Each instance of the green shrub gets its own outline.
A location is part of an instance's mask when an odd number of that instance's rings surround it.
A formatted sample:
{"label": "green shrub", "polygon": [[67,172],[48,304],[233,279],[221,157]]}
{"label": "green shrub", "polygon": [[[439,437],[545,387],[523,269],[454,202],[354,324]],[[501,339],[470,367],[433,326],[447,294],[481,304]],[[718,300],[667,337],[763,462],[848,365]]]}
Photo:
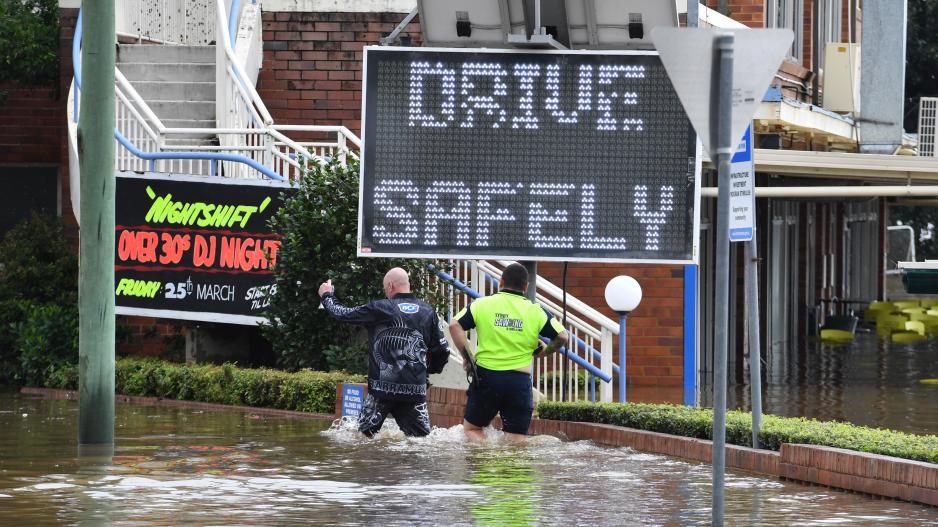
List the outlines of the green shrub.
{"label": "green shrub", "polygon": [[[7,232],[0,244],[0,384],[19,382],[18,373],[21,366],[21,346],[25,341],[35,344],[40,337],[55,342],[68,340],[60,334],[45,336],[35,334],[35,324],[40,322],[35,309],[39,306],[49,305],[59,307],[66,311],[74,309],[77,305],[78,262],[75,253],[67,243],[61,221],[53,217],[34,213]],[[49,349],[52,355],[47,362],[54,362],[63,348]],[[34,353],[43,351],[29,348],[34,355],[25,359],[30,362],[37,359]],[[19,334],[23,330],[33,332],[26,337]],[[56,326],[45,324],[45,329],[56,330]],[[68,320],[71,315],[63,311],[61,316]],[[34,316],[32,324],[25,324],[30,316]]]}
{"label": "green shrub", "polygon": [[[58,49],[59,45],[59,13],[57,0],[0,0],[0,82],[16,81],[22,86],[56,86],[59,73]],[[0,105],[6,100],[6,92],[0,90]]]}
{"label": "green shrub", "polygon": [[[321,372],[308,370],[292,373],[276,370],[239,368],[231,364],[217,365],[192,365],[171,363],[155,359],[124,358],[117,360],[115,371],[115,387],[117,394],[156,397],[224,404],[274,408],[320,413],[332,413],[335,409],[337,384],[347,382],[365,382],[365,376],[341,372]],[[46,387],[65,389],[78,389],[78,369],[73,365],[59,365],[47,371],[45,382]]]}
{"label": "green shrub", "polygon": [[[919,435],[842,423],[801,418],[792,418],[764,415],[758,440],[765,449],[778,450],[782,443],[809,444],[847,449],[921,461],[938,462],[938,435]],[[565,403],[543,402],[538,405],[538,416],[545,419],[601,423],[701,439],[712,439],[712,427],[713,413],[711,409],[662,404],[620,403]],[[728,411],[726,419],[726,442],[732,444],[751,447],[751,414],[739,411]]]}
{"label": "green shrub", "polygon": [[266,315],[270,324],[264,327],[264,334],[272,343],[279,367],[293,371],[305,368],[321,370],[347,365],[344,351],[332,349],[332,363],[325,351],[337,343],[343,346],[358,340],[356,328],[338,323],[320,308],[319,284],[332,278],[339,300],[350,306],[367,303],[383,296],[382,281],[387,270],[398,265],[409,271],[414,293],[434,304],[434,298],[428,298],[430,279],[424,262],[419,260],[357,258],[357,238],[359,179],[359,161],[350,155],[346,166],[336,158],[325,164],[309,163],[305,176],[298,182],[296,191],[284,195],[284,204],[271,220],[271,229],[283,238],[274,270],[277,288]]}
{"label": "green shrub", "polygon": [[26,314],[25,320],[17,325],[16,349],[18,349],[20,366],[13,377],[21,384],[34,385],[41,383],[50,369],[65,364],[73,364],[78,362],[78,311],[75,305],[52,305],[33,305]]}
{"label": "green shrub", "polygon": [[367,374],[367,344],[357,344],[341,345],[337,344],[331,345],[323,349],[323,353],[326,359],[329,371],[342,370],[352,373],[363,374]]}

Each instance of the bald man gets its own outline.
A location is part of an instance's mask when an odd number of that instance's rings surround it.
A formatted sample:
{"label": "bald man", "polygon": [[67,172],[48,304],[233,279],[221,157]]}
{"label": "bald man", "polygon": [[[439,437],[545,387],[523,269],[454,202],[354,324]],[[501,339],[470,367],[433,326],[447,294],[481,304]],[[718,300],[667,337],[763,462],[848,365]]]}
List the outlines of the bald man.
{"label": "bald man", "polygon": [[359,430],[369,438],[379,431],[388,415],[392,415],[402,431],[409,436],[427,436],[430,432],[430,424],[426,401],[427,373],[440,373],[447,362],[449,353],[442,326],[434,309],[411,293],[408,273],[402,268],[393,268],[387,272],[382,283],[386,299],[351,308],[343,305],[336,299],[331,279],[320,285],[319,292],[323,306],[329,314],[341,322],[366,327],[369,335],[368,394],[359,419]]}

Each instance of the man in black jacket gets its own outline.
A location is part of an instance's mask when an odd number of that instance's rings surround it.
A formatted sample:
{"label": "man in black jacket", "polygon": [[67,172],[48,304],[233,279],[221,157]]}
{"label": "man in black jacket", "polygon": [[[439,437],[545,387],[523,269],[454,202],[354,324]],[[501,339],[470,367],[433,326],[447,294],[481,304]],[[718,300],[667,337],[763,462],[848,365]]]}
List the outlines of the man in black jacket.
{"label": "man in black jacket", "polygon": [[439,318],[431,305],[418,299],[410,291],[409,277],[402,268],[393,268],[384,276],[384,293],[387,298],[356,307],[346,307],[337,300],[330,279],[319,287],[323,307],[340,322],[367,327],[369,340],[368,379],[368,395],[359,418],[359,430],[369,438],[379,431],[388,415],[392,415],[404,434],[410,436],[426,436],[431,432],[426,400],[427,373],[440,373],[448,359],[449,351]]}

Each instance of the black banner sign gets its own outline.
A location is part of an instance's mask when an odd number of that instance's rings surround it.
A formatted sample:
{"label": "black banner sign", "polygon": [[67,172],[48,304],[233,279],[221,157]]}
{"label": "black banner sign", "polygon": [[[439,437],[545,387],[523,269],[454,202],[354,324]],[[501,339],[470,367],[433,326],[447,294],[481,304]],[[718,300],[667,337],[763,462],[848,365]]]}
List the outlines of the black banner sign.
{"label": "black banner sign", "polygon": [[577,52],[370,47],[365,53],[364,143],[359,230],[360,256],[405,256],[590,261],[696,262],[699,155],[696,136],[657,54],[653,52]]}
{"label": "black banner sign", "polygon": [[282,204],[281,193],[290,188],[287,184],[263,181],[191,176],[142,176],[134,174],[118,174],[116,191],[115,276],[116,312],[123,314],[245,324],[257,324],[276,289],[271,268],[277,257],[280,241],[266,225]]}

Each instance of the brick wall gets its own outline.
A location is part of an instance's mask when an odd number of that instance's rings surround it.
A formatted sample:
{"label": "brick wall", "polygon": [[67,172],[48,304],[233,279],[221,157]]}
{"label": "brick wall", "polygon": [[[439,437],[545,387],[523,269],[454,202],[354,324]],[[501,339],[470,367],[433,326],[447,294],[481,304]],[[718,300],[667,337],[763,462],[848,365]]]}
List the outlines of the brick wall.
{"label": "brick wall", "polygon": [[[627,319],[627,377],[629,384],[640,386],[677,387],[683,384],[683,304],[684,284],[682,267],[671,265],[630,265],[585,263],[569,265],[567,276],[567,292],[614,320],[618,321],[618,315],[607,306],[604,295],[606,283],[615,276],[624,274],[634,277],[642,287],[643,295],[641,304]],[[539,273],[558,286],[562,284],[562,264],[552,263],[541,263],[538,268]],[[618,351],[618,337],[613,342]]]}
{"label": "brick wall", "polygon": [[23,87],[14,82],[0,85],[0,89],[7,91],[9,95],[6,103],[0,106],[0,122],[4,123],[0,129],[0,164],[58,164],[60,168],[61,185],[62,217],[66,224],[69,237],[77,242],[77,228],[69,199],[66,107],[69,85],[72,76],[71,53],[71,44],[78,13],[76,9],[60,9],[61,28],[59,46],[60,68],[60,82],[58,87]]}
{"label": "brick wall", "polygon": [[[360,132],[361,109],[362,48],[367,45],[377,45],[379,39],[392,31],[405,15],[397,13],[263,12],[264,58],[257,85],[258,91],[276,122],[285,124],[344,125],[357,134]],[[420,44],[420,31],[418,22],[412,22],[401,34],[413,37],[415,46]]]}
{"label": "brick wall", "polygon": [[765,28],[765,0],[731,0],[728,2],[730,11],[729,16],[733,19],[746,25],[751,28]]}

